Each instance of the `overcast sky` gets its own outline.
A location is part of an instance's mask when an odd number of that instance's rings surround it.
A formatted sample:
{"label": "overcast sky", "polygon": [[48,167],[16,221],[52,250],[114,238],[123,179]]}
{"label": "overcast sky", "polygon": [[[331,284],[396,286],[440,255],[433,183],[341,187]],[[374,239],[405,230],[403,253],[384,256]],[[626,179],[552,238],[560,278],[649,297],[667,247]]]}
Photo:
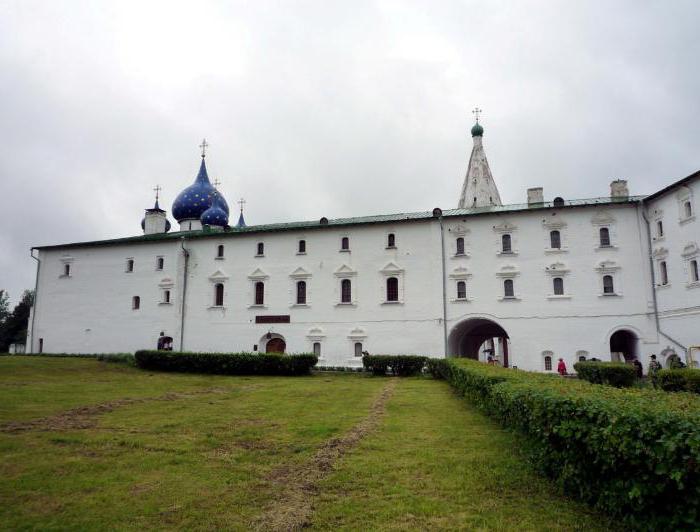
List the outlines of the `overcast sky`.
{"label": "overcast sky", "polygon": [[0,287],[8,289],[14,303],[24,288],[33,288],[35,264],[28,255],[31,246],[137,235],[144,208],[152,206],[154,185],[163,186],[161,205],[169,211],[175,195],[195,179],[202,136],[210,143],[207,160],[210,177],[217,178],[233,212],[238,198],[246,197],[246,220],[251,224],[456,207],[471,147],[472,107],[482,107],[485,149],[504,204],[525,202],[527,187],[543,186],[546,199],[607,196],[611,178],[628,178],[632,194],[647,194],[700,169],[700,5],[699,1],[617,2],[376,1],[129,2],[0,0],[0,194],[3,216],[0,232]]}

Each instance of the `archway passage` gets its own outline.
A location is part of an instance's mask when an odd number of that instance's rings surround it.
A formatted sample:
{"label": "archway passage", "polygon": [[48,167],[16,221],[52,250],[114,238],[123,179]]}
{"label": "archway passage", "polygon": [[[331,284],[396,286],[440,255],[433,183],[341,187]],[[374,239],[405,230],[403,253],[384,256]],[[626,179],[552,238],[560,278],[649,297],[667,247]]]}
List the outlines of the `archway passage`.
{"label": "archway passage", "polygon": [[451,356],[471,358],[475,360],[487,361],[490,356],[505,367],[509,367],[509,337],[506,331],[494,321],[483,318],[472,318],[461,322],[454,326],[448,337],[448,351]]}
{"label": "archway passage", "polygon": [[266,344],[266,353],[284,353],[286,348],[286,342],[281,338],[273,338],[268,340]]}
{"label": "archway passage", "polygon": [[615,332],[610,338],[610,344],[611,360],[623,362],[632,361],[637,358],[637,349],[638,339],[635,333],[624,329]]}

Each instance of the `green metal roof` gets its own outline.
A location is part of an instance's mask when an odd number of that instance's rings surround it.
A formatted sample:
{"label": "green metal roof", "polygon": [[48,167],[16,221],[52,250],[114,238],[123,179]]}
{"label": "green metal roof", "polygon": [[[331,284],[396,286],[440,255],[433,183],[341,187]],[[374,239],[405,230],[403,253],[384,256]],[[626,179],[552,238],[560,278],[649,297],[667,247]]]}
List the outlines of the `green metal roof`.
{"label": "green metal roof", "polygon": [[[217,230],[204,230],[161,233],[113,239],[42,246],[32,248],[41,250],[114,245],[145,242],[156,242],[182,239],[192,239],[228,236],[239,234],[319,229],[331,227],[427,220],[434,218],[433,211],[419,211],[421,212],[389,214],[346,218],[329,219],[326,224],[318,220],[268,224],[240,227],[231,227],[223,231]],[[643,200],[646,196],[631,196],[623,199],[604,197],[587,199],[569,200],[555,206],[551,201],[531,205],[525,204],[516,204],[497,206],[488,206],[465,209],[452,209],[443,211],[443,218],[448,218],[538,210],[607,205],[614,204],[631,204]]]}

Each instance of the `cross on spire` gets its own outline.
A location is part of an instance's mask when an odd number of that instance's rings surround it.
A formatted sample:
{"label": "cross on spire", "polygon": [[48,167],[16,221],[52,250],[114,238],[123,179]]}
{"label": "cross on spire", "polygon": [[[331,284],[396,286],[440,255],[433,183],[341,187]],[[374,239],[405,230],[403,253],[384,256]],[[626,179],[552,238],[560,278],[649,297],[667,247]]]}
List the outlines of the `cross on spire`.
{"label": "cross on spire", "polygon": [[213,182],[213,186],[216,188],[217,187],[221,184],[221,181],[217,178],[215,178]]}
{"label": "cross on spire", "polygon": [[479,118],[482,111],[480,108],[477,107],[476,106],[472,112],[474,114],[476,121],[477,125],[479,122]]}
{"label": "cross on spire", "polygon": [[204,158],[206,154],[206,149],[209,145],[206,141],[205,137],[202,142],[203,143],[198,146],[202,149],[201,157]]}
{"label": "cross on spire", "polygon": [[240,206],[240,211],[242,214],[243,210],[243,206],[246,202],[247,201],[243,198],[242,198],[237,202]]}
{"label": "cross on spire", "polygon": [[162,189],[158,183],[153,189],[154,192],[155,190],[156,196],[156,201],[158,201],[159,197],[159,193]]}

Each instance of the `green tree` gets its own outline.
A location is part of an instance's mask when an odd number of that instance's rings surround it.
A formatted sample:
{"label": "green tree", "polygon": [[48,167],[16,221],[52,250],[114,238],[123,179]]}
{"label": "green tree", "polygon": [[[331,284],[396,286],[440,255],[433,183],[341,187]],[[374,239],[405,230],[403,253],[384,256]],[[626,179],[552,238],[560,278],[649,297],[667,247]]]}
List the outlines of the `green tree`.
{"label": "green tree", "polygon": [[0,288],[0,327],[10,314],[9,309],[9,296],[6,290]]}
{"label": "green tree", "polygon": [[13,310],[0,325],[0,352],[7,352],[11,343],[24,343],[26,340],[30,310],[33,304],[34,294],[32,290],[25,290],[22,295],[20,301]]}

